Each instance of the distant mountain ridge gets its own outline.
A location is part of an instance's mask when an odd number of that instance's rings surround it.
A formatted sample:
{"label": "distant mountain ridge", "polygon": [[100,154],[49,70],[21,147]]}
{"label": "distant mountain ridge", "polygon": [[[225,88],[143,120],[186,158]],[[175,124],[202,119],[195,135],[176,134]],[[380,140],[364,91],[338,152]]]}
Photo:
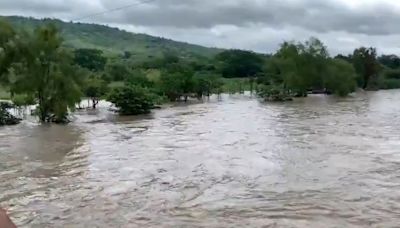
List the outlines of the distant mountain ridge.
{"label": "distant mountain ridge", "polygon": [[223,50],[222,49],[212,48],[172,40],[143,34],[138,34],[129,32],[116,28],[109,27],[104,25],[82,23],[66,22],[56,19],[37,19],[29,17],[11,16],[0,16],[0,18],[7,20],[13,25],[18,28],[30,31],[39,26],[48,23],[53,23],[61,30],[66,46],[77,48],[91,48],[100,49],[109,54],[121,54],[125,52],[129,52],[133,58],[140,59],[149,59],[160,56],[166,52],[173,52],[183,58],[196,58],[212,57]]}

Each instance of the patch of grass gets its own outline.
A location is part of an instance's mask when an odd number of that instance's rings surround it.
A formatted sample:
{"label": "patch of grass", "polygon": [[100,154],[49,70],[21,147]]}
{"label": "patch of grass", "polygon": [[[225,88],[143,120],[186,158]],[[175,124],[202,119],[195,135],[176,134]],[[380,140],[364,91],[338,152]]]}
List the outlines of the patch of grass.
{"label": "patch of grass", "polygon": [[150,81],[154,82],[158,82],[160,80],[161,74],[160,70],[154,69],[150,69],[146,72],[146,76]]}
{"label": "patch of grass", "polygon": [[226,93],[238,93],[242,91],[248,91],[250,90],[250,86],[249,79],[247,78],[223,78],[223,84],[224,82],[223,88],[223,92]]}
{"label": "patch of grass", "polygon": [[4,87],[0,85],[0,100],[8,100],[10,99],[10,95],[7,89]]}
{"label": "patch of grass", "polygon": [[122,81],[114,81],[116,82],[112,82],[107,86],[112,89],[115,88],[122,87],[126,84]]}
{"label": "patch of grass", "polygon": [[388,78],[389,79],[384,79],[381,86],[381,89],[396,89],[400,88],[400,79]]}

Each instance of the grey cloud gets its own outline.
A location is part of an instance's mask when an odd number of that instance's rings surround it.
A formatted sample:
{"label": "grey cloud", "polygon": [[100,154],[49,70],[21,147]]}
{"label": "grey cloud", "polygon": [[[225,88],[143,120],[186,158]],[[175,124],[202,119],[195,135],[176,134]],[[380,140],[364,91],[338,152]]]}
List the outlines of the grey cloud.
{"label": "grey cloud", "polygon": [[400,29],[394,22],[400,20],[400,13],[394,10],[391,4],[376,1],[375,7],[359,7],[355,9],[350,8],[344,4],[337,1],[329,0],[312,0],[292,1],[288,0],[284,1],[280,0],[259,1],[251,0],[236,0],[234,4],[223,1],[219,4],[213,4],[214,0],[193,1],[168,0],[153,3],[151,7],[137,7],[123,11],[112,16],[105,15],[99,18],[102,22],[126,23],[130,23],[148,26],[166,26],[184,28],[210,28],[216,25],[227,24],[241,26],[246,26],[252,24],[260,24],[271,27],[278,28],[289,26],[297,26],[309,30],[323,33],[333,31],[346,31],[352,33],[359,33],[375,35],[395,33],[400,33]]}
{"label": "grey cloud", "polygon": [[[392,4],[377,0],[372,7],[367,5],[354,8],[349,7],[341,1],[329,0],[223,0],[216,1],[211,0],[157,0],[153,2],[139,5],[123,10],[86,19],[86,21],[95,21],[105,23],[134,24],[138,26],[162,26],[182,28],[211,28],[220,24],[235,25],[241,27],[253,24],[261,24],[268,27],[279,28],[287,26],[295,26],[322,33],[333,31],[345,31],[351,33],[358,33],[375,35],[400,33],[400,29],[395,22],[400,20],[400,13],[393,8]],[[68,20],[78,18],[84,15],[98,12],[106,9],[110,9],[132,3],[125,0],[92,0],[88,1],[80,0],[13,0],[1,0],[0,5],[1,12],[17,10],[33,12],[37,15],[60,17],[61,16]]]}
{"label": "grey cloud", "polygon": [[6,13],[8,11],[24,11],[37,12],[45,14],[48,12],[54,13],[67,11],[71,8],[70,7],[65,1],[53,0],[15,0],[13,1],[4,0],[0,1],[0,7],[1,11]]}

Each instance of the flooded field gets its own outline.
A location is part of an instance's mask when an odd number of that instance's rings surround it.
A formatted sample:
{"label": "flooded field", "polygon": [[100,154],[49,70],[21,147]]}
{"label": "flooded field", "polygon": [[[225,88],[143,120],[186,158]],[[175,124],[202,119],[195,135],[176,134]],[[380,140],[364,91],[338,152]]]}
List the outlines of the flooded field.
{"label": "flooded field", "polygon": [[39,125],[28,120],[17,126],[0,128],[0,205],[10,209],[12,217],[20,227],[398,227],[400,217],[400,90],[393,90],[358,94],[345,99],[323,96],[313,96],[286,104],[272,103],[263,104],[255,99],[242,96],[225,96],[220,100],[215,99],[199,104],[176,106],[154,111],[152,115],[137,117],[118,117],[103,107],[96,111],[82,111],[74,115],[74,122],[68,126],[56,125]]}

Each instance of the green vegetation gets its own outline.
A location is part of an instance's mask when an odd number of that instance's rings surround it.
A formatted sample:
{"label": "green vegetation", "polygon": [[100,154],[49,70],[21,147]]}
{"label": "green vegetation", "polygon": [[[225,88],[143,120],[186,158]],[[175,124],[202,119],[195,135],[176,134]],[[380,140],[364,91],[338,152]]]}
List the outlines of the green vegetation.
{"label": "green vegetation", "polygon": [[103,52],[101,50],[93,49],[76,49],[74,52],[74,60],[75,64],[76,64],[91,71],[96,72],[103,71],[107,62],[107,58],[103,56]]}
{"label": "green vegetation", "polygon": [[92,102],[92,108],[95,110],[100,100],[105,97],[109,89],[107,85],[106,81],[103,80],[94,76],[92,76],[88,78],[83,86],[84,93],[86,97],[90,99]]}
{"label": "green vegetation", "polygon": [[[388,89],[400,87],[400,59],[392,54],[378,57],[375,49],[362,47],[357,49],[350,56],[339,55],[333,58],[329,54],[325,45],[319,39],[311,38],[304,43],[284,42],[274,55],[264,55],[249,51],[239,50],[223,50],[206,48],[143,35],[133,34],[104,26],[95,25],[67,23],[57,20],[39,20],[16,17],[9,17],[10,23],[0,20],[0,85],[0,97],[9,98],[16,107],[31,105],[37,105],[36,113],[40,121],[62,123],[68,122],[68,115],[83,98],[89,99],[94,110],[103,98],[114,104],[120,114],[127,115],[147,114],[158,104],[167,101],[176,102],[207,98],[212,94],[253,92],[257,90],[257,95],[267,101],[289,101],[296,97],[304,97],[311,93],[334,94],[338,96],[346,96],[355,91],[357,87],[365,89]],[[4,108],[2,117],[4,121],[8,109]]]}
{"label": "green vegetation", "polygon": [[[54,26],[49,25],[44,27],[40,27],[32,34],[25,34],[24,39],[16,35],[7,35],[3,40],[1,47],[6,50],[6,54],[2,56],[1,61],[7,63],[3,75],[2,79],[10,88],[11,94],[16,95],[25,95],[29,97],[34,97],[38,105],[37,115],[42,122],[67,122],[68,109],[73,109],[76,103],[80,101],[81,95],[80,85],[81,81],[76,69],[72,63],[72,59],[68,51],[62,48],[62,40]],[[13,34],[11,31],[5,34]]]}
{"label": "green vegetation", "polygon": [[123,115],[133,115],[146,114],[150,112],[154,105],[153,95],[150,94],[150,92],[143,88],[136,86],[124,86],[113,89],[109,96],[107,100],[114,104],[118,108],[119,108],[118,112]]}
{"label": "green vegetation", "polygon": [[7,89],[0,85],[0,100],[6,100],[10,99],[10,95]]}
{"label": "green vegetation", "polygon": [[352,57],[353,62],[355,69],[359,76],[357,79],[358,85],[359,86],[364,89],[378,89],[379,86],[378,81],[379,71],[380,66],[377,60],[377,53],[375,48],[368,48],[362,47],[355,50]]}
{"label": "green vegetation", "polygon": [[308,93],[313,92],[334,93],[340,96],[345,96],[354,91],[356,75],[354,68],[350,63],[342,60],[337,60],[330,58],[327,49],[322,42],[314,38],[312,38],[304,43],[284,42],[276,54],[267,61],[267,66],[264,72],[264,76],[259,78],[259,83],[263,85],[259,89],[258,94],[268,100],[275,100],[279,101],[286,100],[291,100],[290,97],[305,97]]}

